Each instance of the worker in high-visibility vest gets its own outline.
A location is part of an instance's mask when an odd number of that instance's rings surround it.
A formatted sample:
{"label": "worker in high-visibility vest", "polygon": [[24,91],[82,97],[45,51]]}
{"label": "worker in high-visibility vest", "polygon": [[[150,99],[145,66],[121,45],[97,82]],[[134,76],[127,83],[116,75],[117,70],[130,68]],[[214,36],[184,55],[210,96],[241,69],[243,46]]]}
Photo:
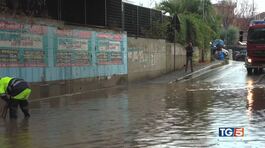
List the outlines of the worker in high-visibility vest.
{"label": "worker in high-visibility vest", "polygon": [[29,118],[30,116],[29,112],[28,97],[29,97],[31,93],[31,89],[29,87],[28,83],[22,79],[16,78],[7,77],[4,77],[0,78],[0,94],[1,98],[7,102],[9,109],[9,115],[11,119],[16,119],[17,117],[17,109],[19,104],[20,108],[24,114],[25,118]]}

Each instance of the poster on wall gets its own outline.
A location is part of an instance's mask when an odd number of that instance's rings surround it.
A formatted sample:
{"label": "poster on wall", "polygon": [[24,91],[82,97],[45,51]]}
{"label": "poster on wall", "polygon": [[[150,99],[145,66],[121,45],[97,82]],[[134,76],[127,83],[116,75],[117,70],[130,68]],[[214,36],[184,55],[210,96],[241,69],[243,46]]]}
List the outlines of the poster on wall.
{"label": "poster on wall", "polygon": [[96,52],[97,60],[97,64],[100,65],[105,65],[118,64],[122,64],[122,47],[121,49],[122,41],[122,35],[120,34],[101,33],[100,33],[98,34],[97,35],[97,42],[96,47],[97,51]]}
{"label": "poster on wall", "polygon": [[40,67],[46,66],[45,53],[43,46],[44,35],[47,34],[47,27],[38,25],[30,25],[22,24],[11,21],[0,20],[0,54],[1,59],[0,62],[0,67],[29,67],[42,66]]}
{"label": "poster on wall", "polygon": [[24,63],[26,67],[42,66],[46,66],[45,62],[44,64],[45,58],[45,52],[42,50],[25,50],[24,53]]}
{"label": "poster on wall", "polygon": [[4,50],[6,49],[2,49],[1,51],[0,49],[0,67],[18,67],[23,66],[19,61],[19,50],[8,49]]}
{"label": "poster on wall", "polygon": [[56,66],[86,66],[91,64],[91,52],[90,48],[91,44],[91,32],[89,31],[69,30],[57,30],[57,42],[56,59]]}

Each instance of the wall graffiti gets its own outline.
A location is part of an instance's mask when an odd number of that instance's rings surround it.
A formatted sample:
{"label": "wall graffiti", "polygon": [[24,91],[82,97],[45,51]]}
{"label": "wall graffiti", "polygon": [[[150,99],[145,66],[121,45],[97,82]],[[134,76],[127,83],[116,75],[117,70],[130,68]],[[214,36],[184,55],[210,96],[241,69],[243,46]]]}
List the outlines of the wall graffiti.
{"label": "wall graffiti", "polygon": [[46,66],[45,53],[45,51],[43,47],[43,42],[45,34],[47,34],[47,27],[38,25],[29,25],[21,24],[14,22],[10,21],[0,20],[0,67],[29,67],[42,66]]}
{"label": "wall graffiti", "polygon": [[145,52],[143,48],[132,48],[128,49],[128,60],[133,63],[135,63],[142,64],[144,67],[151,66],[155,65],[155,63],[158,59],[159,60],[156,56],[155,58],[155,54],[150,52]]}

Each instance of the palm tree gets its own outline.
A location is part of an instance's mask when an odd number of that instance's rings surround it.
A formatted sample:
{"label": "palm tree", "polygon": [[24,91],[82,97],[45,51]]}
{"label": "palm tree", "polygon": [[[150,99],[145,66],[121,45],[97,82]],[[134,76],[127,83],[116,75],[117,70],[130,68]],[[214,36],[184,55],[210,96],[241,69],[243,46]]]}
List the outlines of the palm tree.
{"label": "palm tree", "polygon": [[187,13],[191,13],[198,14],[202,16],[203,14],[207,17],[210,16],[210,15],[213,10],[212,4],[211,4],[210,0],[164,0],[156,7],[161,10],[165,13],[169,13],[170,15]]}

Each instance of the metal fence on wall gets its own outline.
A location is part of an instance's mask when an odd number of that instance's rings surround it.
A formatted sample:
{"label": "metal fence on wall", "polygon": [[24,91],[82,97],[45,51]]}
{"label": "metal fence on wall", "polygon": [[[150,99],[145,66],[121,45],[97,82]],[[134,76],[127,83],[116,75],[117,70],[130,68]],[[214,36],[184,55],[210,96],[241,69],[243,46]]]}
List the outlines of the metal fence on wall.
{"label": "metal fence on wall", "polygon": [[[101,0],[93,1],[78,0],[74,5],[72,2],[68,1],[57,0],[58,2],[57,8],[54,7],[52,8],[48,6],[50,14],[49,15],[56,19],[62,20],[71,23],[99,26],[107,27],[113,29],[113,28],[122,30],[127,32],[129,36],[146,36],[147,32],[151,30],[153,25],[157,22],[162,22],[170,17],[163,15],[161,11],[156,10],[143,7],[127,3],[125,3],[120,0]],[[49,0],[52,2],[50,3],[56,3],[53,1]],[[53,13],[51,12],[56,12],[59,14]],[[60,11],[52,10],[56,9]]]}
{"label": "metal fence on wall", "polygon": [[[102,0],[92,1],[94,0],[88,2],[84,0],[77,0],[77,3],[73,4],[72,2],[68,1],[57,0],[58,2],[57,8],[52,8],[48,6],[50,14],[49,15],[56,19],[62,20],[71,23],[75,23],[88,25],[101,26],[111,28],[120,29],[127,32],[129,36],[140,36],[145,37],[152,28],[157,22],[161,23],[166,20],[171,20],[171,17],[163,15],[161,11],[147,8],[127,3],[125,3],[120,0]],[[57,12],[58,14],[51,13],[53,12]],[[75,7],[78,9],[70,9]],[[55,11],[53,9],[56,9],[60,11]],[[55,3],[53,0],[51,3]]]}
{"label": "metal fence on wall", "polygon": [[154,26],[157,22],[161,23],[166,20],[170,20],[168,19],[171,17],[163,15],[162,12],[154,9],[151,9],[135,5],[127,3],[123,3],[123,7],[124,23],[124,30],[127,31],[128,35],[139,36],[146,36],[147,33],[152,30],[153,24]]}
{"label": "metal fence on wall", "polygon": [[1,7],[5,7],[6,5],[6,0],[0,0],[0,5]]}
{"label": "metal fence on wall", "polygon": [[[83,0],[68,1],[64,0],[35,0],[35,3],[31,3],[25,4],[23,0],[15,0],[19,3],[17,9],[25,12],[24,8],[29,8],[33,5],[36,5],[36,1],[40,2],[41,6],[38,14],[33,14],[33,15],[38,16],[47,17],[63,21],[69,24],[80,25],[86,25],[98,27],[106,27],[112,29],[118,29],[127,32],[129,36],[139,36],[143,37],[147,35],[157,23],[157,22],[161,23],[167,20],[171,20],[171,17],[163,15],[162,11],[147,8],[127,3],[122,2],[122,0],[89,0],[91,1]],[[5,8],[6,5],[6,0],[0,0],[0,5]],[[30,7],[24,7],[24,5],[28,5]],[[12,10],[13,8],[9,8]]]}
{"label": "metal fence on wall", "polygon": [[122,1],[120,0],[89,0],[91,1],[83,0],[68,1],[62,0],[47,0],[48,11],[48,15],[54,19],[65,21],[65,22],[74,24],[83,25],[100,26],[116,28],[121,28],[122,26]]}

